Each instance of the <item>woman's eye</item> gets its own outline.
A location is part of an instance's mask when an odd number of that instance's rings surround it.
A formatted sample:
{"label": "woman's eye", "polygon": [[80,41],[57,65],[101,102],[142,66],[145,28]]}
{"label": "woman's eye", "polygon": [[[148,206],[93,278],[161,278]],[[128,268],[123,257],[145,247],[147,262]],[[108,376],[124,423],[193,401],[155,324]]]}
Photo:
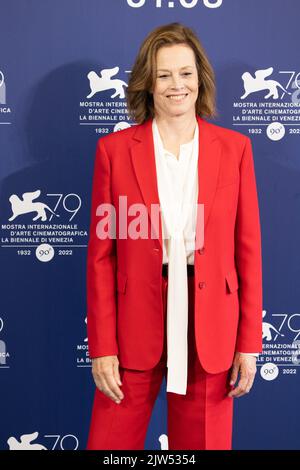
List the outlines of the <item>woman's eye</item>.
{"label": "woman's eye", "polygon": [[[157,78],[164,78],[169,76],[167,75],[162,75]],[[193,73],[189,72],[187,72],[182,75],[190,75]]]}

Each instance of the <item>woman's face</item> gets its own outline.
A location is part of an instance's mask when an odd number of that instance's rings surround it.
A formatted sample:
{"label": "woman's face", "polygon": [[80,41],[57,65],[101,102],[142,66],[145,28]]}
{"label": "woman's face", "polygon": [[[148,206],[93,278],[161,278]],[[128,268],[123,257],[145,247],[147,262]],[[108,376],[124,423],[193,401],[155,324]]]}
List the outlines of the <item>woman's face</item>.
{"label": "woman's face", "polygon": [[182,44],[169,46],[163,46],[158,50],[156,60],[156,75],[153,94],[155,113],[161,116],[166,117],[176,116],[193,113],[195,112],[195,105],[198,95],[198,75],[195,60],[195,56],[193,51],[189,46]]}

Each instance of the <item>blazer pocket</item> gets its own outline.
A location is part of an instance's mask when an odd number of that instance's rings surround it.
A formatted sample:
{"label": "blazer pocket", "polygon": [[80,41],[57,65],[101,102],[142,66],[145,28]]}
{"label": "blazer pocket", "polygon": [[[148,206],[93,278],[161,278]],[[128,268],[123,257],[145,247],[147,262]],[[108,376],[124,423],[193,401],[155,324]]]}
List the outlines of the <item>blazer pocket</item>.
{"label": "blazer pocket", "polygon": [[226,281],[226,283],[230,293],[232,293],[236,291],[239,287],[239,284],[237,272],[235,268],[231,270],[225,275]]}
{"label": "blazer pocket", "polygon": [[117,270],[117,291],[121,293],[125,293],[126,292],[127,276],[126,274],[121,272],[122,271]]}
{"label": "blazer pocket", "polygon": [[224,179],[219,182],[217,186],[217,189],[225,187],[233,184],[237,184],[239,180],[239,178],[240,177],[236,176],[235,177]]}

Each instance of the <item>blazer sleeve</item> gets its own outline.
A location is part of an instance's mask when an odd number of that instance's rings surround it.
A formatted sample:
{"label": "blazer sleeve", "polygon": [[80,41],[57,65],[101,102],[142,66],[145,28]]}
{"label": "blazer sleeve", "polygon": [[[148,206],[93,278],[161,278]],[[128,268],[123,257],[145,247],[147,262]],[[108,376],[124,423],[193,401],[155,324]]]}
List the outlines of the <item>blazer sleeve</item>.
{"label": "blazer sleeve", "polygon": [[108,213],[104,211],[100,211],[100,205],[107,204],[112,207],[111,184],[111,163],[103,142],[101,137],[97,142],[93,176],[90,221],[90,226],[87,253],[86,269],[87,297],[87,327],[89,354],[90,358],[118,354],[118,348],[116,336],[116,278],[115,274],[116,262],[116,241],[112,231],[108,230],[109,236],[103,239],[99,238],[99,224],[103,217],[107,217]]}
{"label": "blazer sleeve", "polygon": [[262,352],[262,263],[260,218],[252,146],[250,138],[246,136],[246,141],[240,165],[240,184],[235,229],[235,262],[238,274],[239,282],[239,320],[236,345],[236,351],[243,352]]}

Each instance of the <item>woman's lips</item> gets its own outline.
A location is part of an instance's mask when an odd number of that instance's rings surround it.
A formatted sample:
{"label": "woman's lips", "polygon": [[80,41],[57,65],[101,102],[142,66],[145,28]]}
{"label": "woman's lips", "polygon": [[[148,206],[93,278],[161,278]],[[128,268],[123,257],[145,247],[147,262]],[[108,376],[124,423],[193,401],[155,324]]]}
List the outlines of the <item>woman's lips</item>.
{"label": "woman's lips", "polygon": [[186,94],[170,95],[167,96],[167,98],[171,99],[173,101],[179,102],[184,100],[188,95],[187,92]]}

